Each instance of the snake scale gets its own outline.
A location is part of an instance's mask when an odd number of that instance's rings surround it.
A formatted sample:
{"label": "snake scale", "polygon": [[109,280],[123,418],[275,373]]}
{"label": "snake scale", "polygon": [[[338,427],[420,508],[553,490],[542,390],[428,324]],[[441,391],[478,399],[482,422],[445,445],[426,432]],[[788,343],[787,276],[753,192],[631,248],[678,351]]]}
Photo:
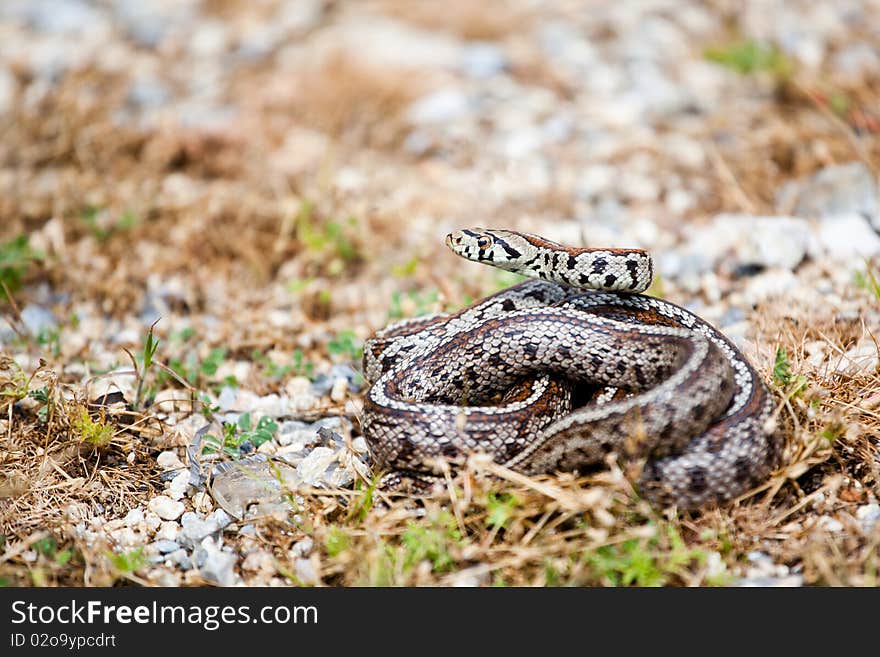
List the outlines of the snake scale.
{"label": "snake scale", "polygon": [[449,234],[445,242],[457,255],[535,278],[496,293],[456,313],[404,320],[379,331],[365,344],[364,371],[371,385],[365,397],[362,430],[378,466],[390,472],[387,481],[422,486],[436,479],[437,458],[455,463],[474,450],[489,453],[494,461],[528,475],[601,466],[612,451],[626,463],[639,464],[638,489],[652,503],[690,509],[731,500],[764,481],[781,458],[782,442],[774,422],[775,404],[762,379],[731,341],[704,320],[673,303],[640,294],[652,283],[653,263],[646,251],[630,249],[570,248],[524,232],[475,228]]}

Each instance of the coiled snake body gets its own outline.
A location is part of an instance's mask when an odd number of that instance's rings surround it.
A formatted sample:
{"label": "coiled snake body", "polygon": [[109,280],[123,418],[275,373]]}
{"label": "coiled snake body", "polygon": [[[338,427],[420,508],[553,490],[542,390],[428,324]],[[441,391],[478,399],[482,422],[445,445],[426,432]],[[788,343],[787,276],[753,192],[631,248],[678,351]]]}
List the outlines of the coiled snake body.
{"label": "coiled snake body", "polygon": [[488,452],[495,461],[525,474],[580,469],[601,464],[612,451],[629,462],[643,464],[637,486],[653,503],[691,508],[731,500],[763,481],[779,461],[781,442],[773,422],[774,401],[759,375],[726,337],[696,315],[669,302],[639,294],[650,285],[653,271],[650,255],[640,250],[569,248],[526,233],[472,228],[449,234],[446,244],[458,255],[537,278],[503,290],[455,314],[405,320],[381,330],[365,344],[364,370],[371,385],[364,400],[363,432],[378,465],[392,472],[392,479],[422,484],[436,476],[431,465],[438,457],[453,461],[472,451]]}

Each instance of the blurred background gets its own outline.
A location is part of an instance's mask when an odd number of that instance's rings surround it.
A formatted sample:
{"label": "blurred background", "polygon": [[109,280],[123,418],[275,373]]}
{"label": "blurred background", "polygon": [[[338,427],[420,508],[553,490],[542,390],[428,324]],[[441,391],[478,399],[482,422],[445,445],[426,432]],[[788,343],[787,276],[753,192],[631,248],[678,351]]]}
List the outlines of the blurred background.
{"label": "blurred background", "polygon": [[[468,225],[513,226],[576,244],[644,246],[657,252],[667,284],[716,297],[726,292],[703,275],[730,272],[802,262],[806,247],[739,260],[718,271],[731,238],[722,226],[687,248],[695,230],[720,214],[821,216],[829,202],[868,215],[867,222],[847,224],[872,251],[880,243],[871,227],[877,149],[880,4],[868,1],[645,2],[409,0],[241,0],[4,0],[0,5],[0,235],[5,259],[19,263],[6,283],[43,282],[21,294],[47,307],[63,298],[90,302],[96,316],[140,315],[146,323],[173,308],[222,314],[270,294],[274,283],[303,296],[307,315],[320,320],[344,312],[346,322],[380,323],[392,295],[429,287],[460,302],[459,267],[441,244],[446,231]],[[855,166],[832,181],[834,201],[798,198],[802,189],[786,184],[842,162]],[[810,242],[814,229],[759,225],[777,241]],[[29,248],[42,257],[25,267]],[[436,264],[442,281],[430,280]]]}

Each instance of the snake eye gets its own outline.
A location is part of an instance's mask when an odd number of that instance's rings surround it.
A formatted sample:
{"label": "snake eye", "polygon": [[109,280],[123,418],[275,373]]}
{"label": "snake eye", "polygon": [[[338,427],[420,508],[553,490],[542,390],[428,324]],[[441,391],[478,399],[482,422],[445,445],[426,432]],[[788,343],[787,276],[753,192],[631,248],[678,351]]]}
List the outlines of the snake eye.
{"label": "snake eye", "polygon": [[490,247],[492,243],[492,239],[488,236],[481,236],[477,238],[477,245],[480,250],[484,250]]}

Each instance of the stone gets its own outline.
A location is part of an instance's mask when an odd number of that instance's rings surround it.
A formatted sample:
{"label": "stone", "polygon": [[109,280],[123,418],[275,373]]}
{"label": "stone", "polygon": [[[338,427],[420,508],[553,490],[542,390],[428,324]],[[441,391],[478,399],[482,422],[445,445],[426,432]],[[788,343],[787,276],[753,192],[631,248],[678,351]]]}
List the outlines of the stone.
{"label": "stone", "polygon": [[172,541],[176,540],[180,532],[180,526],[177,522],[171,521],[164,521],[157,530],[155,534],[155,540],[167,540]]}
{"label": "stone", "polygon": [[470,103],[466,95],[457,89],[450,88],[436,91],[417,100],[408,108],[407,117],[410,122],[416,125],[433,124],[445,124],[461,118],[469,112]]}
{"label": "stone", "polygon": [[148,508],[164,520],[175,520],[181,516],[186,506],[181,502],[175,500],[170,497],[164,495],[160,495],[150,500]]}
{"label": "stone", "polygon": [[177,550],[181,547],[177,542],[170,540],[158,540],[150,544],[161,554],[165,554],[173,552]]}
{"label": "stone", "polygon": [[494,44],[487,42],[472,42],[462,50],[460,67],[466,76],[477,79],[486,79],[503,72],[507,65],[507,60],[503,51]]}
{"label": "stone", "polygon": [[878,347],[872,338],[863,338],[842,355],[837,357],[839,360],[835,369],[836,372],[850,376],[864,373],[871,374],[876,373],[878,368]]}
{"label": "stone", "polygon": [[144,522],[144,513],[142,509],[137,507],[130,510],[125,516],[124,521],[127,526],[131,528],[137,528],[140,524]]}
{"label": "stone", "polygon": [[193,512],[186,512],[181,519],[182,533],[181,540],[183,544],[194,546],[207,537],[220,531],[232,522],[232,518],[222,509],[218,509],[207,516],[203,519],[197,514]]}
{"label": "stone", "polygon": [[234,569],[237,560],[234,554],[224,550],[210,537],[205,537],[194,553],[194,558],[203,577],[207,580],[223,586],[232,586],[239,582],[239,578]]}
{"label": "stone", "polygon": [[880,521],[880,504],[874,503],[861,506],[856,510],[855,515],[861,524],[862,528],[865,533],[871,533]]}
{"label": "stone", "polygon": [[328,468],[336,459],[336,451],[327,447],[315,447],[303,460],[297,467],[297,473],[304,484],[312,486],[315,486],[325,482],[324,476]]}
{"label": "stone", "polygon": [[171,481],[168,487],[167,492],[168,496],[175,500],[179,500],[183,498],[186,492],[190,482],[190,474],[188,470],[180,470]]}
{"label": "stone", "polygon": [[859,160],[854,162],[826,167],[806,178],[789,182],[782,186],[777,193],[776,204],[779,211],[792,212],[799,217],[826,219],[840,216],[859,215],[867,217],[877,217],[880,206],[877,182],[869,168]]}
{"label": "stone", "polygon": [[165,470],[171,470],[183,468],[184,464],[180,460],[176,451],[163,451],[157,458],[157,464]]}
{"label": "stone", "polygon": [[817,237],[822,254],[827,257],[840,262],[849,262],[875,256],[880,254],[880,237],[865,217],[858,214],[845,214],[822,220],[817,227]]}
{"label": "stone", "polygon": [[21,319],[32,336],[38,336],[42,333],[49,331],[57,330],[58,326],[57,320],[50,310],[34,304],[27,304],[21,311]]}
{"label": "stone", "polygon": [[299,558],[294,561],[294,573],[296,577],[303,585],[316,586],[320,584],[320,579],[314,566],[311,559]]}
{"label": "stone", "polygon": [[337,403],[341,403],[345,400],[348,389],[348,381],[344,378],[339,378],[334,381],[333,386],[330,392],[330,396],[331,400]]}

